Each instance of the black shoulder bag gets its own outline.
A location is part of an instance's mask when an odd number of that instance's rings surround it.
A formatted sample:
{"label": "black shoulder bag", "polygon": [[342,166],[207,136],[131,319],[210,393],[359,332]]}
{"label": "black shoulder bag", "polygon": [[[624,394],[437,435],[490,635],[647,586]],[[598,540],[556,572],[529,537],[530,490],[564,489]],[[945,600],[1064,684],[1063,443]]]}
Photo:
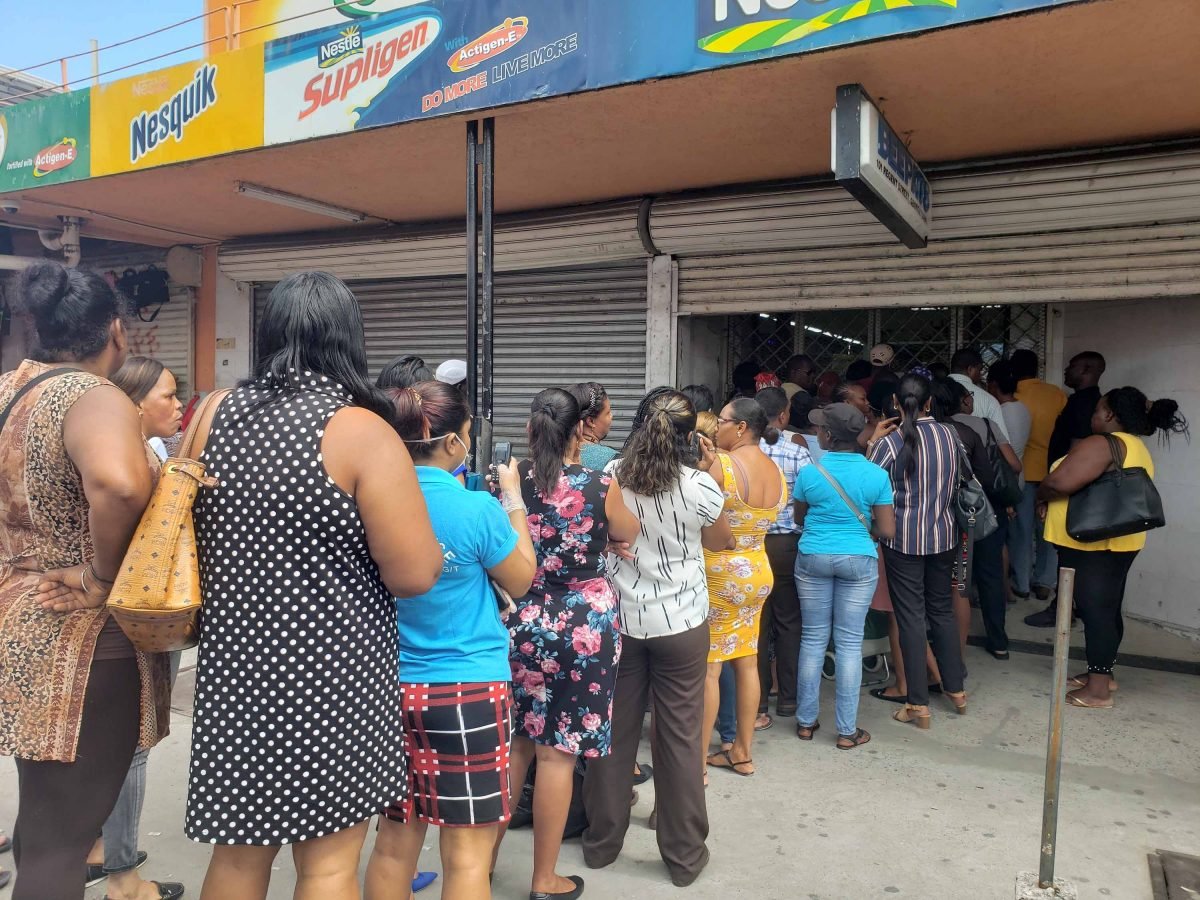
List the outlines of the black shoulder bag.
{"label": "black shoulder bag", "polygon": [[985,444],[986,453],[993,472],[992,482],[987,488],[989,496],[1002,508],[1015,507],[1022,501],[1023,491],[1018,474],[1014,472],[1000,450],[1000,443],[996,436],[991,420],[984,418],[988,438]]}
{"label": "black shoulder bag", "polygon": [[1091,483],[1068,499],[1066,526],[1070,537],[1083,544],[1145,532],[1166,525],[1161,498],[1147,471],[1141,467],[1122,467],[1119,449],[1119,440],[1111,434],[1105,434],[1112,457],[1111,467]]}

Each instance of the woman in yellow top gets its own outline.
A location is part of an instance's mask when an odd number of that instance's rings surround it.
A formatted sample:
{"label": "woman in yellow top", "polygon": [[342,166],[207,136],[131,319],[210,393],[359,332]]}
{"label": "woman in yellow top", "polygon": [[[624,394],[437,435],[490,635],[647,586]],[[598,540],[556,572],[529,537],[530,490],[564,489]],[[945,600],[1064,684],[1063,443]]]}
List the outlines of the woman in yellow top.
{"label": "woman in yellow top", "polygon": [[720,452],[708,470],[727,498],[724,511],[734,535],[734,550],[704,553],[708,583],[710,641],[702,739],[706,749],[716,720],[719,700],[719,680],[723,662],[730,661],[736,680],[737,733],[732,748],[707,756],[707,765],[729,769],[742,776],[755,774],[750,748],[761,693],[757,667],[759,623],[764,602],[771,592],[774,580],[764,545],[765,534],[789,499],[784,477],[778,466],[759,448],[760,437],[770,444],[780,439],[778,430],[769,426],[767,415],[755,400],[746,397],[729,402],[717,418],[717,446]]}
{"label": "woman in yellow top", "polygon": [[1057,546],[1060,567],[1076,569],[1075,602],[1084,624],[1088,671],[1069,680],[1073,689],[1066,698],[1072,705],[1088,708],[1111,708],[1116,684],[1112,674],[1123,632],[1122,604],[1128,572],[1138,552],[1145,546],[1145,532],[1089,543],[1076,542],[1066,531],[1068,498],[1087,487],[1114,464],[1106,435],[1114,435],[1120,442],[1119,454],[1124,468],[1143,467],[1152,478],[1155,466],[1147,447],[1138,435],[1187,433],[1187,424],[1173,400],[1157,400],[1151,403],[1142,392],[1131,386],[1109,391],[1099,402],[1090,423],[1094,435],[1078,442],[1041,483],[1037,491],[1038,513],[1045,521],[1045,540]]}

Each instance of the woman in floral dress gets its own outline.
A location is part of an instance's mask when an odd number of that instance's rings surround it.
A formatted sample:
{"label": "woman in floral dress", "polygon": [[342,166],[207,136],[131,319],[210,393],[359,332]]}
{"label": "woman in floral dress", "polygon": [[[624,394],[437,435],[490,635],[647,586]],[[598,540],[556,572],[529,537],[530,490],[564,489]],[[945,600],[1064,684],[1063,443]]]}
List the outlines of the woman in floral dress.
{"label": "woman in floral dress", "polygon": [[537,755],[538,769],[533,808],[535,847],[531,892],[572,900],[582,895],[583,881],[577,876],[562,878],[555,869],[571,795],[576,757],[604,757],[610,753],[612,700],[620,651],[616,596],[608,580],[604,553],[608,540],[634,542],[641,524],[626,507],[615,479],[580,465],[581,415],[579,403],[565,390],[550,388],[534,397],[529,425],[530,458],[518,464],[531,535],[537,554],[537,571],[530,592],[517,602],[517,611],[509,617],[514,710],[511,780],[516,804],[532,759]]}
{"label": "woman in floral dress", "polygon": [[764,544],[767,531],[789,499],[786,481],[778,465],[759,448],[760,438],[771,444],[779,439],[779,431],[769,426],[766,414],[754,399],[744,398],[729,402],[718,417],[717,445],[721,451],[708,470],[721,487],[726,499],[725,511],[737,544],[732,551],[704,552],[710,603],[709,619],[710,631],[709,669],[705,689],[705,727],[701,737],[706,750],[717,717],[720,672],[725,661],[732,664],[737,686],[737,732],[732,748],[707,756],[707,765],[730,770],[745,777],[755,773],[750,747],[761,694],[757,666],[759,622],[764,604],[775,583]]}

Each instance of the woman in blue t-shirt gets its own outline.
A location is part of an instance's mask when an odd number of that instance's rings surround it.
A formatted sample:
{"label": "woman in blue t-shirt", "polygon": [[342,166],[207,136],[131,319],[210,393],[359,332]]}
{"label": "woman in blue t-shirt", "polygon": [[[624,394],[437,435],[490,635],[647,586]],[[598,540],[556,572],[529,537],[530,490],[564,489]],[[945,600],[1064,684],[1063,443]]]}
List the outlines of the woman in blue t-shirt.
{"label": "woman in blue t-shirt", "polygon": [[397,601],[402,707],[408,790],[385,810],[367,873],[367,897],[392,897],[398,884],[406,889],[414,875],[428,824],[442,826],[440,845],[445,881],[444,896],[489,898],[492,853],[501,824],[510,820],[511,697],[508,635],[489,577],[512,596],[528,592],[537,567],[516,467],[497,466],[500,502],[488,493],[468,491],[452,474],[470,455],[472,415],[460,391],[437,381],[389,391],[396,408],[396,428],[412,456],[433,527],[443,553],[442,575],[432,589],[423,595]]}
{"label": "woman in blue t-shirt", "polygon": [[819,726],[817,719],[822,666],[832,631],[836,656],[836,713],[839,749],[850,750],[870,741],[870,734],[855,725],[862,674],[861,656],[865,620],[879,575],[875,539],[893,537],[895,529],[892,488],[887,471],[863,458],[857,439],[867,425],[863,413],[848,403],[837,403],[809,413],[822,448],[827,451],[818,462],[799,470],[794,491],[794,519],[802,529],[796,565],[796,581],[802,609],[802,638],[798,669],[797,737],[810,741]]}

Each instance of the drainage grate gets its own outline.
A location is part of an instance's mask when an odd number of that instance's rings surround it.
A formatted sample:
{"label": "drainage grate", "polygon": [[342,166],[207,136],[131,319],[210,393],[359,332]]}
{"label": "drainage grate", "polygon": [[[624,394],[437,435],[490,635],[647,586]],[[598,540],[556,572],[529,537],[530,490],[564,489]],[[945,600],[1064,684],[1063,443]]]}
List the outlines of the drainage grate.
{"label": "drainage grate", "polygon": [[1200,857],[1193,856],[1170,851],[1158,850],[1148,856],[1153,894],[1153,900],[1193,900],[1200,895]]}

